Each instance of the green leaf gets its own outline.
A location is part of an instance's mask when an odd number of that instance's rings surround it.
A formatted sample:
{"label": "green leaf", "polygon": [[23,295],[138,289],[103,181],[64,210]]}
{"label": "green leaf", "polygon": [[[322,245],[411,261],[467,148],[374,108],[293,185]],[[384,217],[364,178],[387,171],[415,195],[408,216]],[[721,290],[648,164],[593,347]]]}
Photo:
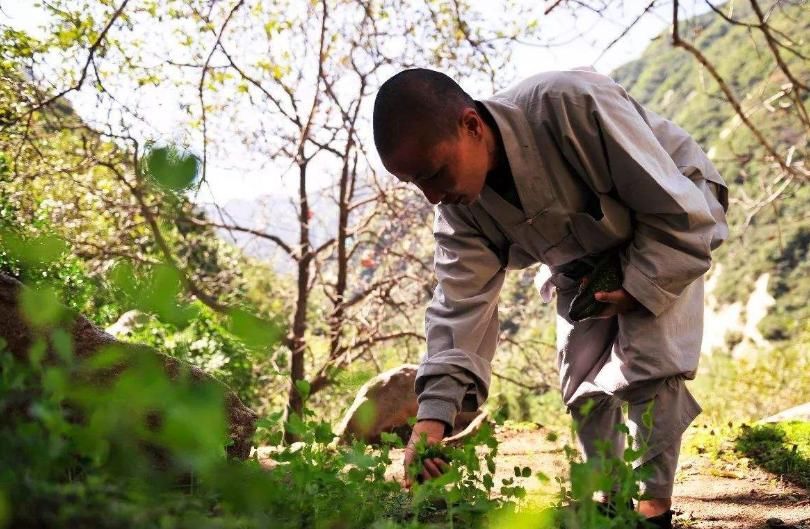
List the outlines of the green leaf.
{"label": "green leaf", "polygon": [[47,352],[47,344],[42,337],[37,337],[29,348],[28,354],[30,363],[35,369],[39,369],[44,358]]}
{"label": "green leaf", "polygon": [[243,342],[247,346],[253,349],[266,349],[272,346],[279,340],[281,333],[281,329],[279,325],[274,322],[262,319],[242,309],[234,309],[229,313],[228,330]]}
{"label": "green leaf", "polygon": [[163,187],[173,191],[180,191],[190,188],[200,174],[201,163],[198,157],[191,153],[180,149],[174,146],[153,146],[147,152],[142,161],[142,166],[145,174],[158,184]]}
{"label": "green leaf", "polygon": [[35,237],[24,237],[11,230],[0,230],[0,246],[7,251],[13,257],[28,266],[43,266],[54,263],[66,255],[68,248],[67,244],[57,236],[48,234]]}
{"label": "green leaf", "polygon": [[301,436],[306,432],[306,425],[299,415],[291,413],[288,418],[286,426],[287,431],[294,435]]}
{"label": "green leaf", "polygon": [[68,332],[61,328],[56,328],[51,334],[51,342],[55,351],[64,362],[69,362],[73,356],[73,348],[72,337]]}
{"label": "green leaf", "polygon": [[356,424],[359,430],[363,432],[369,432],[373,426],[377,418],[377,410],[374,402],[366,399],[358,408],[355,414]]}
{"label": "green leaf", "polygon": [[380,437],[382,443],[392,445],[395,447],[400,448],[403,446],[403,442],[399,435],[394,433],[386,432],[381,432]]}
{"label": "green leaf", "polygon": [[295,381],[295,386],[297,391],[303,400],[306,400],[309,395],[311,386],[307,380],[301,379]]}
{"label": "green leaf", "polygon": [[0,489],[0,527],[6,527],[6,522],[10,519],[12,511],[10,503],[4,490]]}
{"label": "green leaf", "polygon": [[322,421],[315,425],[314,430],[314,440],[319,443],[326,443],[330,442],[334,439],[335,435],[331,428],[330,423]]}
{"label": "green leaf", "polygon": [[23,289],[20,294],[20,305],[23,314],[26,319],[32,326],[40,328],[50,326],[58,323],[66,311],[59,301],[55,288],[47,287],[29,288]]}

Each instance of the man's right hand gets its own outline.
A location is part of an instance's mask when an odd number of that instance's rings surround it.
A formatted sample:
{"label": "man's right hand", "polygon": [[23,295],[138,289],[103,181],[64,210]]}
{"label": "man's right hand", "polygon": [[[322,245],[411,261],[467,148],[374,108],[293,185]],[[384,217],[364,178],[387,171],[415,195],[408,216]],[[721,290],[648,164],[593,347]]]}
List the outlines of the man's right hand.
{"label": "man's right hand", "polygon": [[[421,434],[425,434],[428,445],[440,443],[444,437],[445,423],[441,421],[427,419],[418,421],[414,426],[413,430],[404,452],[404,480],[406,488],[410,488],[412,484],[408,469],[416,456],[415,444],[419,441]],[[423,466],[419,474],[422,479],[426,480],[440,476],[449,469],[449,465],[440,458],[427,458],[423,460]]]}

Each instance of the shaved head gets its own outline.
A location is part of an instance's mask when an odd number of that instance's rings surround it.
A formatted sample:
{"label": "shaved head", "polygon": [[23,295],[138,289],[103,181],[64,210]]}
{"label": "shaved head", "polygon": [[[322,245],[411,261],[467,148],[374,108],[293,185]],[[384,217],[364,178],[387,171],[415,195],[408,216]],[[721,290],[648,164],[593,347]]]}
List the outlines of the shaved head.
{"label": "shaved head", "polygon": [[466,108],[475,108],[475,102],[453,79],[442,73],[428,69],[417,68],[402,71],[388,80],[380,87],[375,101],[373,115],[374,142],[381,158],[386,158],[402,143],[403,139],[420,140],[424,146],[434,145],[443,140],[456,136],[462,114]]}

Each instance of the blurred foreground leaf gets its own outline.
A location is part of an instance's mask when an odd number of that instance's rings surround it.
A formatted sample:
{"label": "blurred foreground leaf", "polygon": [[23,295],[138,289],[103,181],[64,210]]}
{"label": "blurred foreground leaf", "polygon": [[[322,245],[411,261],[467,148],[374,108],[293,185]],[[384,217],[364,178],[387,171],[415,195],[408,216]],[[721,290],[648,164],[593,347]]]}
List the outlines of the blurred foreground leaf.
{"label": "blurred foreground leaf", "polygon": [[180,191],[190,188],[200,173],[201,163],[198,157],[191,153],[173,146],[151,146],[142,160],[144,173],[160,186],[173,191]]}

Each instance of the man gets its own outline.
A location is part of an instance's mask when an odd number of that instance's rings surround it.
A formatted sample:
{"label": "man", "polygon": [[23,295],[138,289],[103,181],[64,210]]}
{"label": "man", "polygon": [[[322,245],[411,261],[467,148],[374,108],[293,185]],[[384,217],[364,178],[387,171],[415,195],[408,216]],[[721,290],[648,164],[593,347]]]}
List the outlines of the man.
{"label": "man", "polygon": [[[425,316],[427,351],[418,370],[415,388],[420,406],[406,458],[406,469],[413,457],[413,442],[424,432],[429,443],[438,442],[448,433],[459,410],[475,410],[486,400],[499,327],[497,301],[506,270],[525,268],[540,261],[552,271],[540,291],[545,302],[557,291],[558,362],[563,399],[574,419],[585,458],[597,457],[600,441],[610,440],[616,456],[623,452],[623,436],[615,427],[621,420],[621,403],[628,402],[628,425],[635,437],[646,439],[647,451],[635,464],[649,469],[637,510],[657,527],[671,527],[671,494],[682,433],[701,410],[683,383],[695,375],[701,345],[703,310],[703,274],[710,268],[711,251],[729,236],[725,220],[728,193],[724,182],[696,142],[682,129],[641,106],[608,77],[588,68],[538,74],[491,98],[476,102],[445,74],[425,69],[405,70],[382,85],[374,104],[374,137],[383,165],[399,179],[414,183],[436,207],[434,224],[436,288]],[[567,311],[583,275],[602,255],[619,251],[623,280],[621,289],[594,294],[607,307],[596,317],[573,323]],[[443,461],[427,459],[421,474],[427,480],[445,471]],[[640,416],[653,405],[652,427],[646,428]]]}

